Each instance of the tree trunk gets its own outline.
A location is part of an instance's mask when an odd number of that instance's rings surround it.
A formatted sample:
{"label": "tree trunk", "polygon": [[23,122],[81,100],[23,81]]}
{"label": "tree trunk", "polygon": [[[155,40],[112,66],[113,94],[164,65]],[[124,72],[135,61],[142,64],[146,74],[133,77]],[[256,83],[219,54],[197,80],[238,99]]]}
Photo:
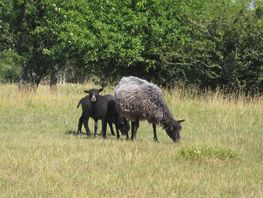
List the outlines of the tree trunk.
{"label": "tree trunk", "polygon": [[51,69],[50,83],[50,87],[51,93],[55,93],[57,90],[58,74],[58,66],[56,65],[54,65]]}
{"label": "tree trunk", "polygon": [[33,91],[35,92],[37,90],[38,86],[40,83],[42,76],[39,75],[33,71],[30,71],[25,68],[24,69],[24,70],[19,83],[18,87],[19,91],[25,92],[29,91]]}

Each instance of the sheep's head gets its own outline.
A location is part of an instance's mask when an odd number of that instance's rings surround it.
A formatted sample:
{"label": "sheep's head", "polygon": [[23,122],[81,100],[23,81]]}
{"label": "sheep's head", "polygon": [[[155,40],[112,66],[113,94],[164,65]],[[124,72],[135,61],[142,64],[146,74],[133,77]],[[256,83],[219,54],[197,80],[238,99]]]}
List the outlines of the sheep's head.
{"label": "sheep's head", "polygon": [[166,132],[171,139],[175,142],[177,142],[180,138],[180,131],[182,127],[181,126],[181,122],[183,122],[186,120],[181,120],[175,121],[177,120],[171,120],[173,121],[169,123],[165,128]]}
{"label": "sheep's head", "polygon": [[130,125],[128,121],[127,121],[125,117],[121,116],[119,116],[118,119],[118,128],[121,132],[122,135],[126,135],[130,129]]}
{"label": "sheep's head", "polygon": [[84,92],[89,94],[90,99],[94,104],[96,102],[97,98],[97,97],[99,94],[103,89],[104,88],[99,88],[101,89],[95,89],[85,90]]}

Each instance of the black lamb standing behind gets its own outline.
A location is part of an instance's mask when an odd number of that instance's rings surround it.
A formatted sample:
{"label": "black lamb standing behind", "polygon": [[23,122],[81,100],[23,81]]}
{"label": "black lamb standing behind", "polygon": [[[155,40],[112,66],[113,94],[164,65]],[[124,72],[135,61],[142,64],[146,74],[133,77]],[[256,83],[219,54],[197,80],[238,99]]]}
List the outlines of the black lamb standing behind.
{"label": "black lamb standing behind", "polygon": [[98,120],[102,120],[102,133],[103,137],[106,137],[107,126],[107,122],[109,124],[112,136],[113,135],[115,135],[112,124],[114,123],[115,125],[116,130],[118,139],[120,137],[119,133],[119,129],[123,135],[129,134],[128,133],[129,128],[130,130],[129,124],[125,118],[119,115],[115,98],[111,95],[105,95],[103,96],[99,94],[102,90],[102,89],[96,90],[98,89],[90,89],[92,90],[87,90],[83,92],[88,93],[88,95],[82,98],[79,102],[77,107],[82,106],[82,114],[80,118],[79,117],[78,129],[77,133],[81,133],[82,124],[84,124],[84,126],[86,130],[87,135],[90,136],[90,130],[88,124],[89,117],[93,118],[95,122],[94,129],[94,136],[98,135],[97,134],[98,124]]}

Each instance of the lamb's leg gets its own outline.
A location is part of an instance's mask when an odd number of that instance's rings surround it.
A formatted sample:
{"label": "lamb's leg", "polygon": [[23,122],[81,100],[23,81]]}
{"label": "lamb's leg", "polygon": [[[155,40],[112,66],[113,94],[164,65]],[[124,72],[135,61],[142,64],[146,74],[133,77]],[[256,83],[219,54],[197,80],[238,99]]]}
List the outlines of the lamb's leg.
{"label": "lamb's leg", "polygon": [[94,137],[98,136],[97,135],[98,124],[98,120],[93,120],[95,121],[94,128]]}
{"label": "lamb's leg", "polygon": [[154,141],[159,142],[158,138],[157,137],[156,128],[156,124],[152,124],[153,128],[154,136]]}
{"label": "lamb's leg", "polygon": [[132,124],[131,128],[132,126],[132,130],[130,131],[132,131],[131,140],[135,140],[136,138],[137,129],[139,128],[139,120],[137,119],[136,121],[132,121],[131,126]]}
{"label": "lamb's leg", "polygon": [[86,116],[83,120],[84,126],[86,131],[86,135],[88,136],[92,135],[91,134],[88,124],[89,118],[87,117]]}
{"label": "lamb's leg", "polygon": [[[103,134],[102,127],[101,128],[100,134],[97,135],[102,135]],[[101,126],[103,126],[103,120],[101,120]]]}
{"label": "lamb's leg", "polygon": [[102,137],[105,138],[106,138],[107,127],[107,123],[106,119],[103,119],[102,124]]}
{"label": "lamb's leg", "polygon": [[[115,133],[113,129],[112,122],[109,122],[109,124],[111,132],[112,135],[115,136]],[[116,125],[116,127],[117,127],[117,126]],[[117,131],[117,128],[116,129]]]}
{"label": "lamb's leg", "polygon": [[82,125],[83,121],[82,114],[81,117],[79,119],[78,125],[77,134],[81,134],[82,133],[81,128],[82,130]]}

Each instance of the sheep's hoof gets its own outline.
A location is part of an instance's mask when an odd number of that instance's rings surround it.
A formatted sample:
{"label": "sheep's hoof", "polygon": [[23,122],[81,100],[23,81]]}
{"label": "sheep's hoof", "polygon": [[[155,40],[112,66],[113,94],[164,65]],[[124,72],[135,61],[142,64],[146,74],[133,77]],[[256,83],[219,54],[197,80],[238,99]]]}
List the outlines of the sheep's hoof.
{"label": "sheep's hoof", "polygon": [[159,140],[154,138],[154,142],[159,143]]}

